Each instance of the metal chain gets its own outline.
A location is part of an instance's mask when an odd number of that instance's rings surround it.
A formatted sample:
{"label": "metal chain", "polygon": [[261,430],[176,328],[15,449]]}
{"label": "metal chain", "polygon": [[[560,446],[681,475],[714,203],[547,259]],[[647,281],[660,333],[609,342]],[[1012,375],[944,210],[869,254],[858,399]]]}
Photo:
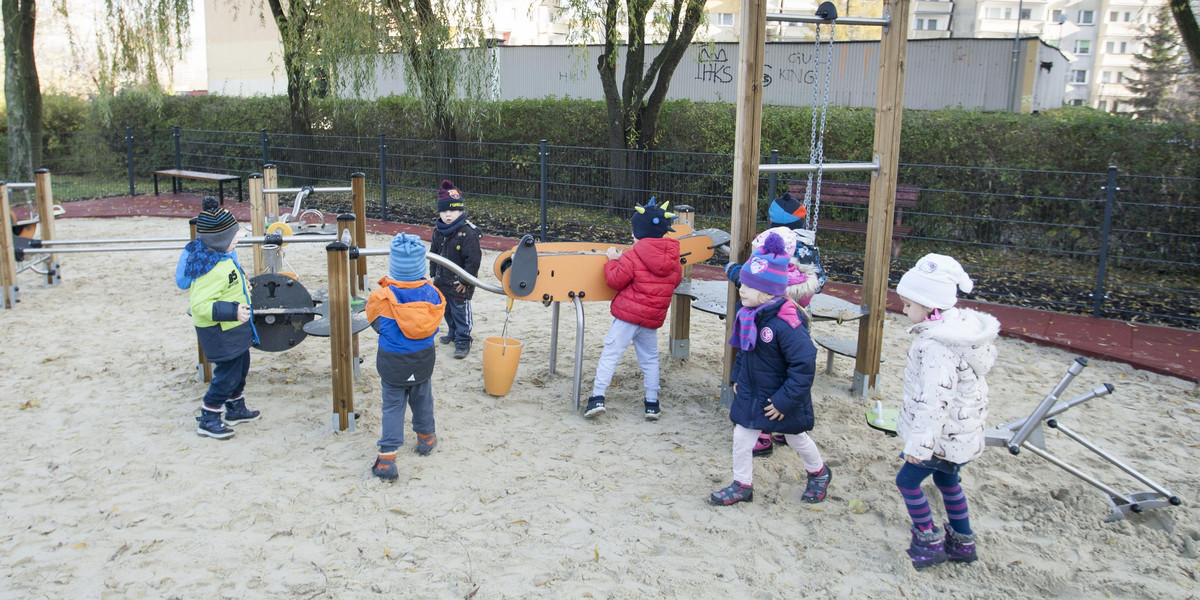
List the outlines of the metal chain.
{"label": "metal chain", "polygon": [[826,55],[826,70],[823,83],[824,93],[821,110],[819,137],[816,146],[816,153],[818,160],[818,170],[816,176],[816,190],[814,196],[811,224],[811,230],[816,233],[819,218],[821,185],[823,176],[824,159],[823,146],[831,84],[831,69],[833,52],[834,32],[835,25],[831,23]]}
{"label": "metal chain", "polygon": [[[809,164],[814,164],[817,148],[817,133],[818,119],[817,115],[818,95],[818,82],[814,81],[813,88],[813,97],[811,105],[812,117],[810,140]],[[807,183],[803,200],[803,204],[806,210],[806,229],[813,229],[810,207],[812,203],[813,193],[813,175],[810,171],[807,177]],[[818,69],[820,64],[820,54],[821,28],[818,23],[816,30],[815,56]]]}

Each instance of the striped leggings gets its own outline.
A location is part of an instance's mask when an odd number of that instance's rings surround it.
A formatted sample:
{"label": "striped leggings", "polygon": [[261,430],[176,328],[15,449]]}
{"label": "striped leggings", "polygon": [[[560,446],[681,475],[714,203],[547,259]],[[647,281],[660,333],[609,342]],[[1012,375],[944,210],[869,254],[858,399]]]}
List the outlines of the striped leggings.
{"label": "striped leggings", "polygon": [[895,482],[903,498],[910,517],[918,529],[927,530],[934,526],[931,510],[925,495],[921,489],[921,484],[930,474],[941,493],[949,524],[958,534],[971,534],[967,501],[961,487],[958,474],[925,467],[905,462],[898,473]]}

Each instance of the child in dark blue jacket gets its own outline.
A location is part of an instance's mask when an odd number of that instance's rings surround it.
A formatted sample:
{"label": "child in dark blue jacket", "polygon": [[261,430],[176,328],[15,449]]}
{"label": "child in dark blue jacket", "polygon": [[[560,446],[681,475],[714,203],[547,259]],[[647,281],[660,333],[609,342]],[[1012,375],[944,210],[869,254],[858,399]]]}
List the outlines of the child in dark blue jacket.
{"label": "child in dark blue jacket", "polygon": [[382,428],[378,457],[372,469],[374,475],[388,481],[398,479],[398,471],[395,463],[398,447],[404,443],[405,412],[410,406],[413,416],[412,427],[417,436],[416,453],[427,456],[437,444],[431,378],[435,362],[434,338],[446,307],[444,295],[426,277],[426,249],[418,236],[400,233],[391,241],[389,259],[389,277],[379,280],[380,288],[372,292],[367,302],[367,318],[379,335],[376,369],[380,373],[382,392]]}
{"label": "child in dark blue jacket", "polygon": [[735,424],[732,451],[734,478],[732,484],[711,494],[710,502],[717,505],[728,505],[753,499],[753,447],[764,429],[784,434],[788,444],[800,454],[808,475],[808,484],[802,498],[804,502],[815,503],[825,500],[831,474],[816,445],[807,434],[814,424],[811,390],[815,374],[816,350],[808,334],[805,313],[786,297],[790,257],[780,236],[771,233],[740,270],[740,306],[729,343],[739,350],[732,373],[735,393],[729,419]]}

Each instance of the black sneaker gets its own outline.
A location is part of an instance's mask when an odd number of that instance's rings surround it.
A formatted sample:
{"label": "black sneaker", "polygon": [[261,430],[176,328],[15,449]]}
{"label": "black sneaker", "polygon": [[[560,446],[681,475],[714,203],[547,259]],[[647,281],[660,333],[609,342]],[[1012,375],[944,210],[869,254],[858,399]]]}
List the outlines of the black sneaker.
{"label": "black sneaker", "polygon": [[438,340],[441,344],[446,345],[453,343],[454,339],[452,335],[443,335],[438,338]]}
{"label": "black sneaker", "polygon": [[245,404],[244,398],[237,399],[226,402],[226,409],[224,415],[224,423],[231,425],[253,421],[260,418],[260,411],[248,409]]}
{"label": "black sneaker", "polygon": [[658,420],[661,414],[660,406],[659,402],[653,402],[647,401],[644,403],[645,413],[645,419],[649,421],[654,421]]}
{"label": "black sneaker", "polygon": [[584,415],[587,418],[592,418],[605,412],[605,396],[591,396],[588,400]]}
{"label": "black sneaker", "polygon": [[456,359],[462,359],[468,356],[470,348],[470,344],[468,343],[466,344],[457,344],[454,351],[453,356]]}
{"label": "black sneaker", "polygon": [[220,412],[201,409],[201,416],[197,419],[199,423],[196,432],[198,435],[210,437],[217,439],[225,439],[233,436],[235,432],[226,425],[222,420]]}

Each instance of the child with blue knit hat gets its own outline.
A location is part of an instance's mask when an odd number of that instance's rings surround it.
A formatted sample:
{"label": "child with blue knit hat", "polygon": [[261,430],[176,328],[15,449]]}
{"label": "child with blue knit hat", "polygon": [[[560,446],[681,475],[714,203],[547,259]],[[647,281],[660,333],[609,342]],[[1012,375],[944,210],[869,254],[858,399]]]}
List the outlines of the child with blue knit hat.
{"label": "child with blue knit hat", "polygon": [[176,271],[176,283],[179,288],[189,290],[190,310],[199,342],[207,361],[213,364],[213,377],[204,398],[196,432],[200,435],[220,439],[230,438],[235,432],[226,425],[252,421],[260,418],[260,412],[246,407],[243,393],[251,361],[250,347],[259,342],[251,319],[252,314],[245,274],[239,264],[235,250],[238,241],[245,233],[228,210],[221,207],[217,198],[205,197],[202,201],[202,209],[195,221],[197,237],[186,245],[180,256]]}
{"label": "child with blue knit hat", "polygon": [[729,416],[734,425],[732,456],[734,477],[732,484],[711,494],[708,501],[716,505],[728,505],[753,499],[753,449],[761,432],[765,430],[783,434],[788,445],[797,451],[809,476],[802,502],[820,503],[826,496],[831,474],[816,445],[807,434],[815,424],[811,394],[815,374],[816,350],[809,336],[804,311],[784,296],[788,293],[790,256],[780,235],[770,232],[760,248],[756,248],[740,271],[739,303],[729,344],[738,349],[732,373],[734,397]]}
{"label": "child with blue knit hat", "polygon": [[[438,214],[429,252],[441,256],[461,268],[472,276],[477,278],[482,258],[480,243],[481,231],[466,218],[464,195],[450,180],[443,180],[438,191],[437,206]],[[436,263],[430,263],[430,276],[447,301],[445,315],[447,334],[438,339],[442,344],[455,344],[454,358],[461,359],[466,357],[472,344],[473,314],[471,302],[475,287],[464,281],[454,272]]]}
{"label": "child with blue knit hat", "polygon": [[771,227],[785,227],[794,231],[797,236],[798,240],[792,255],[800,264],[809,265],[815,270],[818,280],[818,294],[823,286],[827,278],[826,274],[821,264],[819,249],[816,244],[815,231],[807,228],[808,218],[808,212],[802,201],[793,197],[789,193],[785,193],[780,197],[774,199],[771,203],[768,210],[768,218]]}
{"label": "child with blue knit hat", "polygon": [[644,206],[636,206],[630,221],[635,244],[623,253],[611,246],[606,253],[609,260],[604,267],[606,283],[617,292],[610,305],[613,321],[604,340],[604,347],[597,365],[595,381],[584,414],[585,418],[593,418],[605,412],[605,394],[620,358],[630,344],[634,346],[642,372],[645,391],[644,414],[647,420],[657,420],[661,414],[659,395],[660,388],[657,331],[664,322],[676,287],[682,280],[679,240],[663,237],[672,230],[671,221],[676,216],[668,211],[669,201],[658,206],[652,197]]}
{"label": "child with blue knit hat", "polygon": [[429,455],[437,444],[434,415],[431,377],[435,362],[434,340],[446,306],[442,293],[426,277],[426,248],[418,236],[400,232],[392,239],[389,254],[389,276],[379,280],[380,287],[370,294],[367,304],[367,318],[379,336],[376,367],[381,379],[382,395],[382,421],[378,455],[372,469],[374,475],[386,481],[398,479],[398,470],[395,463],[398,447],[403,445],[406,408],[411,407],[413,418],[412,428],[417,437],[416,452],[422,456]]}

